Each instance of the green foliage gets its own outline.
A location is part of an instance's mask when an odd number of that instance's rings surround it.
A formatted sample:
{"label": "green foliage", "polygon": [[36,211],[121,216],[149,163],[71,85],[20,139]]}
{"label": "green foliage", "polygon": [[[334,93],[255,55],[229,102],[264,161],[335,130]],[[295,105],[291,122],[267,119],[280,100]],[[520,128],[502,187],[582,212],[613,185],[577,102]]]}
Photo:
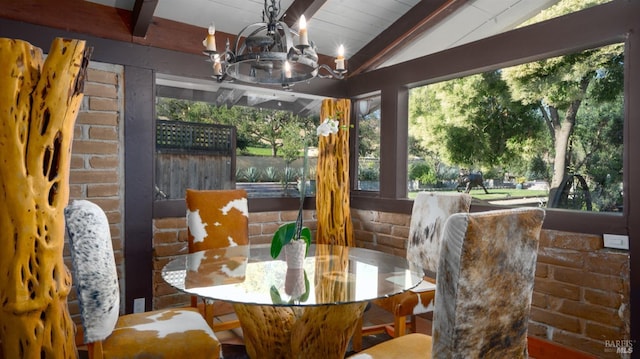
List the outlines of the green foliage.
{"label": "green foliage", "polygon": [[436,175],[432,168],[428,164],[424,162],[415,163],[410,166],[409,173],[409,179],[413,180],[417,180],[423,183],[428,183],[433,184],[437,182]]}
{"label": "green foliage", "polygon": [[379,146],[380,138],[380,111],[376,110],[364,116],[360,115],[358,126],[358,155],[362,157],[369,157],[380,158],[380,144]]}
{"label": "green foliage", "polygon": [[[260,147],[266,145],[271,149],[271,155],[276,157],[285,143],[291,142],[290,146],[300,149],[304,146],[305,142],[311,143],[311,133],[315,134],[315,124],[318,120],[311,117],[301,117],[285,111],[238,106],[229,107],[223,106],[216,106],[208,103],[164,98],[158,98],[156,109],[157,117],[162,118],[201,123],[215,123],[235,126],[237,130],[237,147],[242,150],[250,146]],[[291,137],[285,141],[286,135]],[[298,136],[291,136],[294,132]]]}
{"label": "green foliage", "polygon": [[582,107],[589,103],[595,108],[616,98],[623,88],[623,44],[616,44],[512,67],[504,70],[504,77],[509,86],[513,97],[525,103],[538,106],[546,121],[555,154],[552,186],[557,186],[569,168],[574,168],[581,160],[579,156],[564,144],[574,142],[578,139],[574,127],[587,120],[583,115]]}
{"label": "green foliage", "polygon": [[283,184],[287,184],[294,181],[299,177],[300,173],[301,172],[296,169],[291,167],[285,167],[281,181]]}
{"label": "green foliage", "polygon": [[412,90],[410,100],[410,133],[416,137],[412,145],[413,151],[434,158],[439,158],[442,154],[447,162],[466,167],[474,167],[480,165],[492,166],[511,161],[523,155],[514,144],[523,143],[542,137],[542,122],[535,108],[511,99],[509,89],[501,77],[500,70],[457,79]]}
{"label": "green foliage", "polygon": [[294,240],[304,240],[306,244],[306,249],[308,252],[312,237],[310,229],[307,227],[301,226],[299,236],[296,232],[297,226],[297,222],[289,222],[280,226],[273,236],[271,241],[270,254],[274,259],[278,257],[284,246]]}
{"label": "green foliage", "polygon": [[378,161],[360,161],[358,168],[358,179],[362,181],[375,181],[379,180],[379,169],[377,166]]}
{"label": "green foliage", "polygon": [[358,179],[362,181],[374,181],[379,180],[379,173],[373,169],[369,168],[360,168],[358,172]]}
{"label": "green foliage", "polygon": [[238,180],[245,182],[258,182],[261,176],[261,172],[258,168],[254,167],[250,167],[243,170],[239,170],[237,176],[236,176]]}
{"label": "green foliage", "polygon": [[529,165],[529,170],[527,176],[533,179],[549,181],[550,179],[549,173],[549,169],[547,164],[539,154],[532,158]]}
{"label": "green foliage", "polygon": [[303,155],[303,150],[305,146],[315,140],[315,136],[310,136],[313,132],[311,127],[313,126],[310,122],[301,127],[296,124],[284,127],[282,133],[282,144],[280,151],[281,156],[287,164],[289,164]]}
{"label": "green foliage", "polygon": [[277,181],[277,180],[279,176],[279,171],[274,167],[267,167],[264,171],[264,177],[265,181],[270,182],[272,182]]}
{"label": "green foliage", "polygon": [[265,147],[259,147],[249,146],[242,150],[242,154],[244,155],[251,156],[271,156],[273,151],[269,148]]}

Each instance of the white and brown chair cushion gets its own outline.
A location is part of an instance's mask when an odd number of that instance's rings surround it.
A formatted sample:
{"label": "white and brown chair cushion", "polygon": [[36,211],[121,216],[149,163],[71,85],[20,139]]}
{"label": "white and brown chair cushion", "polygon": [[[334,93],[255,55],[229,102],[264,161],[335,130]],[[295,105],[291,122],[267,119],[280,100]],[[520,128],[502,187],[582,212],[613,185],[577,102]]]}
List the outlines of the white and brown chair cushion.
{"label": "white and brown chair cushion", "polygon": [[[423,271],[425,275],[423,283],[413,290],[390,297],[374,301],[375,304],[392,313],[394,317],[393,326],[387,325],[379,325],[363,328],[361,335],[368,335],[385,331],[394,336],[400,336],[405,334],[407,317],[410,317],[410,331],[415,332],[415,315],[432,311],[435,292],[434,277],[437,272],[441,241],[442,230],[445,222],[449,216],[455,213],[465,213],[469,211],[472,197],[467,193],[420,192],[415,198],[411,217],[407,255],[407,260],[414,269]],[[354,335],[354,349],[359,350],[361,340],[359,332]]]}
{"label": "white and brown chair cushion", "polygon": [[119,316],[120,293],[109,225],[106,215],[99,206],[89,201],[79,200],[71,203],[65,210],[66,226],[74,271],[73,278],[78,295],[84,332],[84,342],[88,345],[90,358],[131,358],[138,357],[161,358],[218,358],[220,354],[220,343],[202,316],[194,309],[170,309]]}
{"label": "white and brown chair cushion", "polygon": [[[537,208],[520,208],[465,214],[454,214],[446,221],[436,283],[435,304],[432,337],[422,334],[413,334],[390,340],[354,355],[351,359],[394,358],[527,358],[527,335],[540,232],[544,217],[544,210]],[[432,355],[425,355],[425,347],[430,345]]]}
{"label": "white and brown chair cushion", "polygon": [[[186,215],[189,253],[209,249],[230,247],[248,244],[248,209],[247,194],[244,189],[212,190],[205,190],[187,189],[185,198],[187,210]],[[222,331],[240,327],[239,320],[231,320],[217,321],[215,317],[221,317],[233,313],[233,310],[229,304],[219,301],[199,300],[197,296],[191,296],[191,306],[198,308],[214,331]]]}
{"label": "white and brown chair cushion", "polygon": [[187,189],[185,198],[187,210],[186,216],[187,220],[188,244],[190,253],[202,250],[248,244],[248,213],[247,194],[244,189],[218,190],[201,190]]}

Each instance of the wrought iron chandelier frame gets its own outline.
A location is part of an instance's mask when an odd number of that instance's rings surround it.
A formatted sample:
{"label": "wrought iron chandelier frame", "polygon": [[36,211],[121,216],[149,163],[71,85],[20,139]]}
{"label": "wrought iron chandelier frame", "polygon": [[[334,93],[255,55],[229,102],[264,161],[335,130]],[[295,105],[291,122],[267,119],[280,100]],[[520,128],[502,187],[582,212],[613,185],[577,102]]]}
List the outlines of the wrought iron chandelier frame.
{"label": "wrought iron chandelier frame", "polygon": [[[325,64],[318,64],[318,57],[314,43],[306,40],[306,27],[304,39],[301,35],[302,29],[298,32],[290,28],[285,22],[278,20],[280,12],[280,0],[270,0],[271,4],[264,0],[263,21],[245,26],[239,33],[232,49],[228,38],[223,52],[208,49],[203,52],[213,64],[214,78],[219,82],[239,80],[246,83],[272,85],[280,85],[286,89],[290,89],[294,84],[307,81],[317,77],[343,79],[346,72],[343,59],[335,62],[341,61],[342,68],[333,69]],[[300,43],[295,45],[293,41],[294,36],[300,38]],[[216,31],[210,28],[209,35]],[[321,70],[327,73],[322,75]]]}

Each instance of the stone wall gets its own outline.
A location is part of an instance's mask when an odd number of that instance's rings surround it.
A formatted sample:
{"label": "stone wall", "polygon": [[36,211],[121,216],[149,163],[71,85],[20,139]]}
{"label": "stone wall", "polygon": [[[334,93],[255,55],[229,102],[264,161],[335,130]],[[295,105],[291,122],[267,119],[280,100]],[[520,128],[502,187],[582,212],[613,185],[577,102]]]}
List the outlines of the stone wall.
{"label": "stone wall", "polygon": [[[105,212],[109,220],[113,246],[121,285],[121,293],[124,294],[124,246],[123,239],[124,225],[123,221],[124,193],[123,150],[122,145],[124,137],[122,126],[123,106],[123,67],[91,62],[88,69],[83,101],[76,121],[70,169],[70,201],[77,199],[88,199],[99,205]],[[75,323],[81,323],[75,286],[68,297],[70,312]],[[65,247],[65,262],[68,268],[72,269],[69,250]]]}

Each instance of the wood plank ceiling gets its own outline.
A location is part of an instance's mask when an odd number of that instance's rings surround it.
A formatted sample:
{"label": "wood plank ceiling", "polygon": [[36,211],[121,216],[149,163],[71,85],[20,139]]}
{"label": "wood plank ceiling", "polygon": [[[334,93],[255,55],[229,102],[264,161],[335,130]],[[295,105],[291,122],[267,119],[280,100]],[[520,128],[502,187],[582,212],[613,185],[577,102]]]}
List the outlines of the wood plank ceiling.
{"label": "wood plank ceiling", "polygon": [[[315,42],[321,62],[333,67],[338,45],[344,43],[349,77],[354,75],[415,58],[509,30],[559,0],[313,0],[276,0],[280,7],[281,20],[295,29],[302,13],[307,19],[310,40]],[[203,39],[210,24],[215,21],[217,46],[222,49],[227,38],[233,43],[237,34],[247,25],[261,21],[265,0],[58,0],[54,2],[43,0],[26,0],[18,2],[5,1],[0,9],[0,17],[23,21],[111,39],[201,55]],[[260,97],[262,89],[210,82],[209,91],[222,91],[215,98],[227,98],[226,106],[236,103],[252,103],[246,99]],[[320,99],[298,94],[306,101],[293,107],[312,113],[317,106],[309,105],[309,100],[316,104]],[[237,96],[238,91],[229,91],[237,87],[244,88],[244,96]],[[202,87],[207,84],[191,84],[193,92]],[[276,90],[268,90],[269,96],[273,96]],[[279,94],[276,96],[289,99],[288,95]],[[275,100],[282,105],[290,101]],[[168,79],[170,83],[175,84],[177,79]]]}

